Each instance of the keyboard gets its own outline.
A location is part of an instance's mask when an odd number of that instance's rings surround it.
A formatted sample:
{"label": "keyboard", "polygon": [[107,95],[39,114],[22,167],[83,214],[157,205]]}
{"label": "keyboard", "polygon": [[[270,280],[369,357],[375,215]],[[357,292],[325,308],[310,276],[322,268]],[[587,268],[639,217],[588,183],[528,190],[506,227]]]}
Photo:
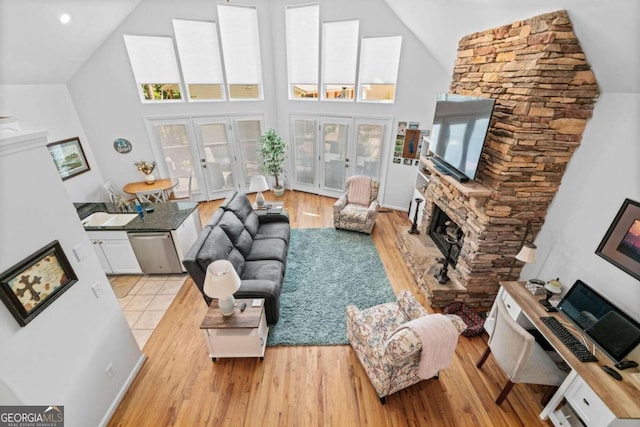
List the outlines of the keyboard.
{"label": "keyboard", "polygon": [[563,343],[581,362],[595,362],[599,360],[589,351],[585,345],[581,342],[570,332],[554,317],[540,317],[540,319]]}

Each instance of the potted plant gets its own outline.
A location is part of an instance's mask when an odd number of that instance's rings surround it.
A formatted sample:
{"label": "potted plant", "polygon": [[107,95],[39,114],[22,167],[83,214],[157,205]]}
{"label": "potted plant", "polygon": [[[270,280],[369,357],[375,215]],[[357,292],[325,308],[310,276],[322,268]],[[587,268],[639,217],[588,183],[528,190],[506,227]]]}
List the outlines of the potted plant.
{"label": "potted plant", "polygon": [[258,139],[258,153],[262,159],[262,164],[261,169],[263,173],[273,176],[275,180],[275,184],[273,188],[274,195],[279,197],[284,194],[284,185],[280,183],[279,177],[284,171],[284,163],[286,158],[285,153],[287,145],[279,135],[275,129],[267,129]]}

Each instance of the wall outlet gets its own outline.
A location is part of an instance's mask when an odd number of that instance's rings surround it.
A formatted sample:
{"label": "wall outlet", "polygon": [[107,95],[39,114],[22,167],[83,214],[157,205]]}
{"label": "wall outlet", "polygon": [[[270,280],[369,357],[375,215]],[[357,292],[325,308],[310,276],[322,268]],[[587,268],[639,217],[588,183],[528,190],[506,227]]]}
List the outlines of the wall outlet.
{"label": "wall outlet", "polygon": [[108,380],[112,380],[115,376],[116,373],[112,363],[110,363],[105,370],[105,374]]}
{"label": "wall outlet", "polygon": [[92,286],[92,290],[96,298],[100,298],[102,296],[103,292],[103,290],[101,284],[98,282],[97,282]]}
{"label": "wall outlet", "polygon": [[76,258],[79,262],[83,260],[86,256],[86,254],[82,245],[83,244],[79,244],[74,247],[73,248],[73,252]]}

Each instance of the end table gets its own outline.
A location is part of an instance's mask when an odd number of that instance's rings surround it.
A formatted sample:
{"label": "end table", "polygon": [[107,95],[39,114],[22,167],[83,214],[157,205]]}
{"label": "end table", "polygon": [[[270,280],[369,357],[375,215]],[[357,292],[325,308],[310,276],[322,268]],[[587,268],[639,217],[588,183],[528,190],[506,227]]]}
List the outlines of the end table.
{"label": "end table", "polygon": [[[236,306],[234,314],[227,316],[223,316],[217,300],[213,300],[200,326],[209,350],[209,355],[214,362],[220,357],[258,357],[263,361],[268,333],[264,307],[264,299],[236,299]],[[254,300],[261,301],[259,306],[252,306]],[[245,310],[241,312],[240,308],[243,303],[247,304]]]}

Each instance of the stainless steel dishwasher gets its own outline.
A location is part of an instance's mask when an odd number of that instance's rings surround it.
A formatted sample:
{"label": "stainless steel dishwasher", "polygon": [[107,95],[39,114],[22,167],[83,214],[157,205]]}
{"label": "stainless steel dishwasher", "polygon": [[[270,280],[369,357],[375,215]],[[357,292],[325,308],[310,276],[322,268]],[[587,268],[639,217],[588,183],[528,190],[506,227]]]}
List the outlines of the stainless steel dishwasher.
{"label": "stainless steel dishwasher", "polygon": [[159,274],[182,273],[183,269],[178,257],[172,237],[170,232],[129,232],[128,236],[143,273],[150,274]]}

